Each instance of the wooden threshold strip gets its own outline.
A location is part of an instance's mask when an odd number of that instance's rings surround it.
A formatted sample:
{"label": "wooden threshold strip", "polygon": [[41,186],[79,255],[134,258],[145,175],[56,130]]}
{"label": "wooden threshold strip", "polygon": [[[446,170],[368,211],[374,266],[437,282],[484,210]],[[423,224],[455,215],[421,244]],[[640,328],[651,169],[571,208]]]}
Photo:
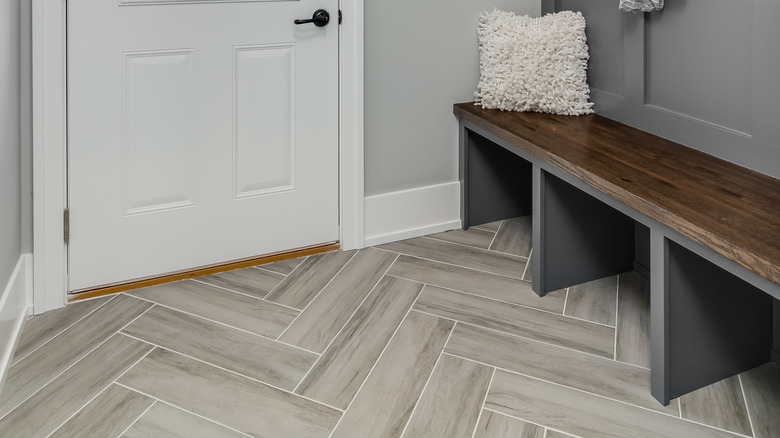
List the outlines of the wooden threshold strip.
{"label": "wooden threshold strip", "polygon": [[150,278],[78,291],[69,293],[68,302],[72,302],[99,297],[135,289],[146,287],[213,274],[271,263],[288,259],[302,257],[341,249],[339,241],[300,248],[288,251],[279,252],[251,258],[196,268]]}

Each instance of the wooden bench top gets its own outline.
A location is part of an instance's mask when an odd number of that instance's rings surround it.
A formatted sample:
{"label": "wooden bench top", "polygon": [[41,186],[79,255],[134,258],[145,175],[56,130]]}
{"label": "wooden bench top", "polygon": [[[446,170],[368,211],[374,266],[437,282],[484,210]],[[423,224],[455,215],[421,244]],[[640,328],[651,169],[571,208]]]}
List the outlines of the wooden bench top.
{"label": "wooden bench top", "polygon": [[486,110],[471,103],[454,105],[455,116],[480,127],[542,161],[556,167],[666,226],[730,259],[780,286],[780,180],[598,115],[571,116]]}

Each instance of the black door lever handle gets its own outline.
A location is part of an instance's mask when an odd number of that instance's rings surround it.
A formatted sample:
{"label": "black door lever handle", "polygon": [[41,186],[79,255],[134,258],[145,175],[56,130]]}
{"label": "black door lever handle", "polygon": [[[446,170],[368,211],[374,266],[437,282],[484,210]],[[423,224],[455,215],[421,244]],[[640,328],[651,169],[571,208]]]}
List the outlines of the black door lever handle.
{"label": "black door lever handle", "polygon": [[312,23],[316,25],[314,26],[321,27],[325,26],[329,23],[330,17],[329,12],[323,9],[317,9],[314,13],[311,19],[298,19],[294,20],[294,24],[298,25]]}

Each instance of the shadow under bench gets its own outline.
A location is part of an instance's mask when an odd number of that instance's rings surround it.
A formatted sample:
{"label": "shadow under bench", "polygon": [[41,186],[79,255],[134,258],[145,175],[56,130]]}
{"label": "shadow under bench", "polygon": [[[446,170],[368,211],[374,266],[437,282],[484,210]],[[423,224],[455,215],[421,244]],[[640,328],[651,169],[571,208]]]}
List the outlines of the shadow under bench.
{"label": "shadow under bench", "polygon": [[598,115],[571,116],[486,110],[471,103],[455,104],[454,111],[460,122],[460,175],[462,195],[461,214],[464,229],[487,222],[533,214],[533,290],[541,296],[551,291],[632,270],[649,277],[651,286],[651,394],[664,405],[674,398],[780,357],[780,193],[779,180]]}

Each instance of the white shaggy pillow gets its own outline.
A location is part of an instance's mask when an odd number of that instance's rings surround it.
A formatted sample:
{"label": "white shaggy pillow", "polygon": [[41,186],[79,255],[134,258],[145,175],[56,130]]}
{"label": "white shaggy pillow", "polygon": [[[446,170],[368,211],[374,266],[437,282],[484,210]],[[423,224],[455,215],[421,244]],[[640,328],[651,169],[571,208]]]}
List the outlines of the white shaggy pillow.
{"label": "white shaggy pillow", "polygon": [[480,16],[479,29],[480,63],[481,75],[476,95],[476,104],[492,109],[541,112],[566,115],[578,115],[592,113],[593,104],[588,101],[590,92],[587,82],[587,63],[589,56],[585,33],[585,20],[580,12],[564,11],[538,18],[518,16],[511,12],[497,10]]}

